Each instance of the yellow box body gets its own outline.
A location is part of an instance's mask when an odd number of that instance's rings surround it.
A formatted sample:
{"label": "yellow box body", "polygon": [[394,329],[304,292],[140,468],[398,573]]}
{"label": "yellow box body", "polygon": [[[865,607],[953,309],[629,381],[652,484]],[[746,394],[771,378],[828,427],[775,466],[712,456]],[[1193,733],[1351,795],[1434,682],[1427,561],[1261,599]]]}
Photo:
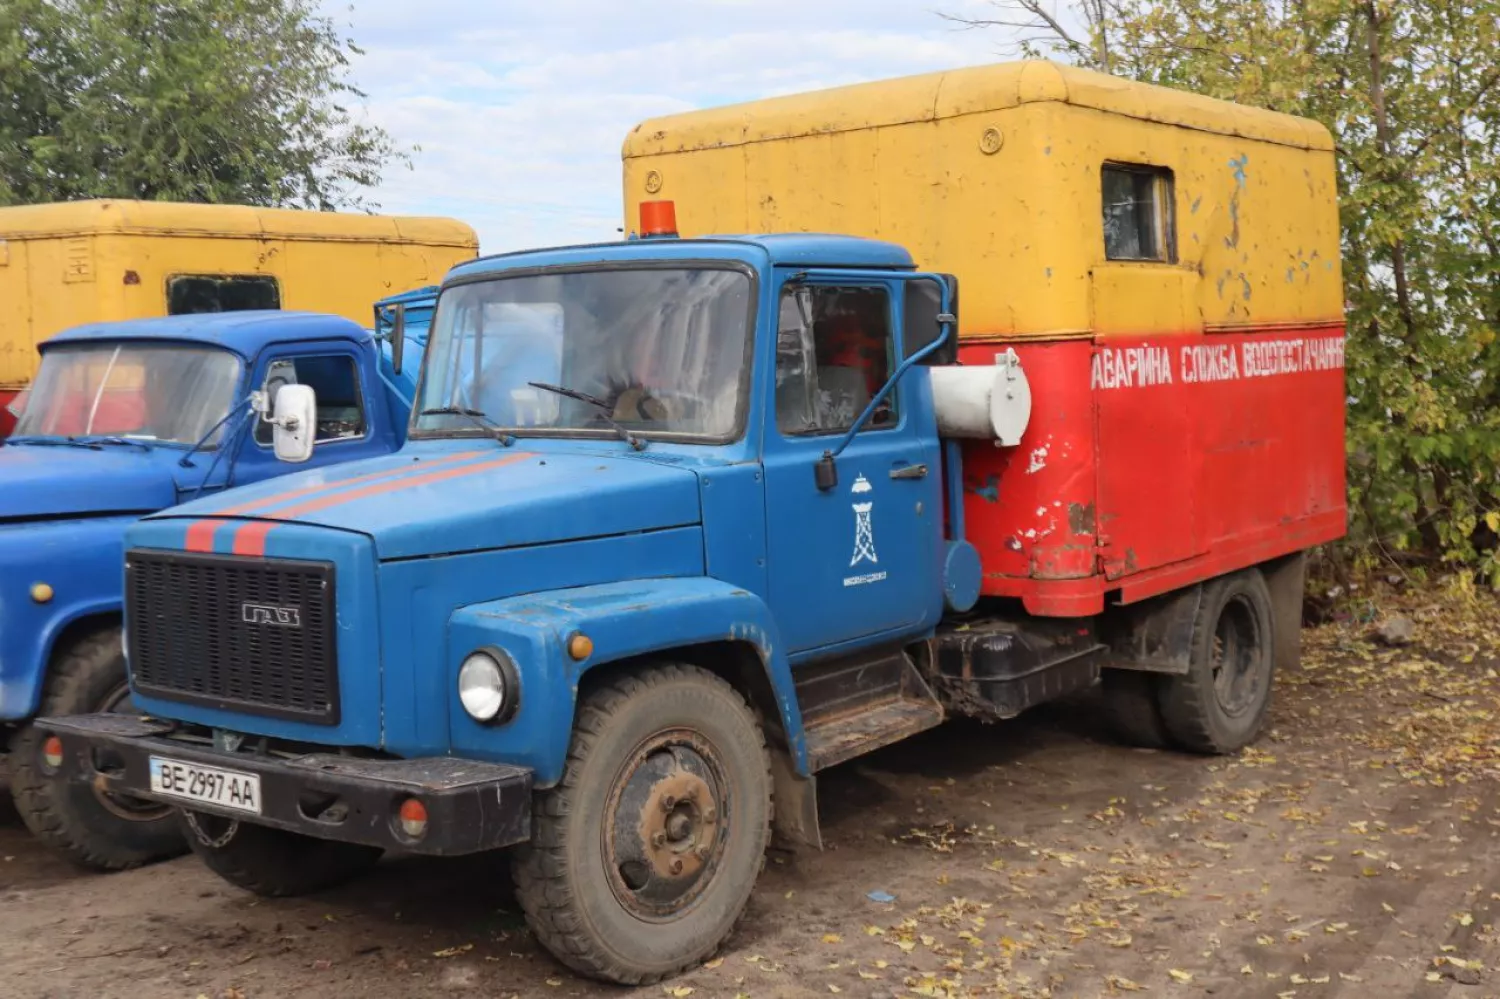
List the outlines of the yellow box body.
{"label": "yellow box body", "polygon": [[450,267],[477,255],[478,238],[469,225],[443,218],[377,216],[215,205],[99,200],[0,208],[0,394],[26,385],[39,361],[35,345],[60,330],[86,322],[139,318],[167,314],[167,281],[181,275],[222,276],[271,275],[278,281],[281,308],[330,312],[369,325],[375,300],[440,280]]}
{"label": "yellow box body", "polygon": [[[623,148],[626,231],[635,229],[642,200],[674,200],[682,236],[799,231],[857,235],[895,241],[910,250],[923,268],[957,274],[961,286],[960,335],[971,341],[1151,335],[1287,327],[1342,321],[1343,303],[1333,147],[1328,131],[1314,122],[1041,61],[1026,61],[890,80],[670,116],[644,122],[630,133]],[[1174,176],[1177,261],[1169,264],[1107,261],[1102,231],[1101,166],[1111,162],[1169,167]]]}

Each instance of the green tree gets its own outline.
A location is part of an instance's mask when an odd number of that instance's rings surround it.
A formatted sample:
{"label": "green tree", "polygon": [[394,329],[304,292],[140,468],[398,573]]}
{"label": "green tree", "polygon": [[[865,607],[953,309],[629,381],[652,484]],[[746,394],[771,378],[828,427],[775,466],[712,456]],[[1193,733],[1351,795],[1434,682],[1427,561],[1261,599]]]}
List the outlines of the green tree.
{"label": "green tree", "polygon": [[1005,27],[1025,54],[1044,54],[1131,78],[1317,119],[1331,130],[1337,142],[1347,295],[1351,541],[1356,555],[1405,561],[1442,559],[1500,581],[1500,359],[1492,345],[1500,322],[1500,59],[1500,2],[1493,0],[1112,0],[995,0],[993,16],[965,24]]}
{"label": "green tree", "polygon": [[407,159],[384,131],[359,122],[350,106],[364,97],[348,80],[349,54],[358,51],[309,0],[0,0],[0,153],[0,204],[108,197],[319,208],[365,207],[357,191],[377,184],[384,166]]}

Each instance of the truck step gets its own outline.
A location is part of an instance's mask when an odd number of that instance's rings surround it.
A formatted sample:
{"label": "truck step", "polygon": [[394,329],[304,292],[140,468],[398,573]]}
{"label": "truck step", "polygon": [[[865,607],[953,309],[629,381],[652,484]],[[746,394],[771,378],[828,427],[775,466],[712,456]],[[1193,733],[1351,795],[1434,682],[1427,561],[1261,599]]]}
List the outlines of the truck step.
{"label": "truck step", "polygon": [[939,724],[946,715],[905,650],[898,646],[887,646],[797,667],[794,673],[798,700],[803,716],[811,769],[815,771],[840,763]]}
{"label": "truck step", "polygon": [[940,724],[945,716],[943,709],[935,701],[895,698],[847,714],[825,719],[805,729],[810,770],[816,772],[895,742]]}

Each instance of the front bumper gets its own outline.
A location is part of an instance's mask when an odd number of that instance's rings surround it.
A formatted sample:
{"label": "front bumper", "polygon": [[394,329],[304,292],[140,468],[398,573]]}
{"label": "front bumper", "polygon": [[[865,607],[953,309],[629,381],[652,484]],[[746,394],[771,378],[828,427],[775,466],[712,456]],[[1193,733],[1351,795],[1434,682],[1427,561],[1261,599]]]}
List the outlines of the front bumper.
{"label": "front bumper", "polygon": [[[37,726],[61,738],[64,758],[58,772],[63,778],[92,784],[101,791],[124,794],[325,839],[438,856],[469,854],[522,843],[530,838],[532,771],[523,768],[444,757],[403,760],[359,758],[327,752],[287,758],[221,750],[169,736],[179,728],[175,723],[119,714],[99,714],[38,719]],[[261,814],[152,792],[150,781],[150,760],[152,756],[260,776]],[[427,807],[427,832],[418,840],[405,835],[398,820],[399,805],[408,798],[417,798]],[[100,758],[108,761],[107,771],[95,765]]]}

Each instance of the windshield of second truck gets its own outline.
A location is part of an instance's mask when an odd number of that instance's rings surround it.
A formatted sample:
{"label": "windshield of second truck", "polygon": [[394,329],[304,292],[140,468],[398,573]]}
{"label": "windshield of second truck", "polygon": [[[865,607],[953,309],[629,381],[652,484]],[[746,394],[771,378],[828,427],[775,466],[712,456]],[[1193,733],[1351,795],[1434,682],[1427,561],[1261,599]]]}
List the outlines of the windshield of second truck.
{"label": "windshield of second truck", "polygon": [[229,352],[214,348],[151,344],[87,344],[57,346],[46,351],[13,433],[15,437],[115,437],[144,442],[196,443],[228,413],[240,374],[240,360]]}
{"label": "windshield of second truck", "polygon": [[695,267],[564,271],[508,277],[455,286],[444,291],[431,334],[413,429],[419,434],[478,433],[476,420],[520,435],[614,436],[621,431],[639,437],[729,440],[738,435],[743,419],[747,344],[753,299],[750,275],[738,269]]}

